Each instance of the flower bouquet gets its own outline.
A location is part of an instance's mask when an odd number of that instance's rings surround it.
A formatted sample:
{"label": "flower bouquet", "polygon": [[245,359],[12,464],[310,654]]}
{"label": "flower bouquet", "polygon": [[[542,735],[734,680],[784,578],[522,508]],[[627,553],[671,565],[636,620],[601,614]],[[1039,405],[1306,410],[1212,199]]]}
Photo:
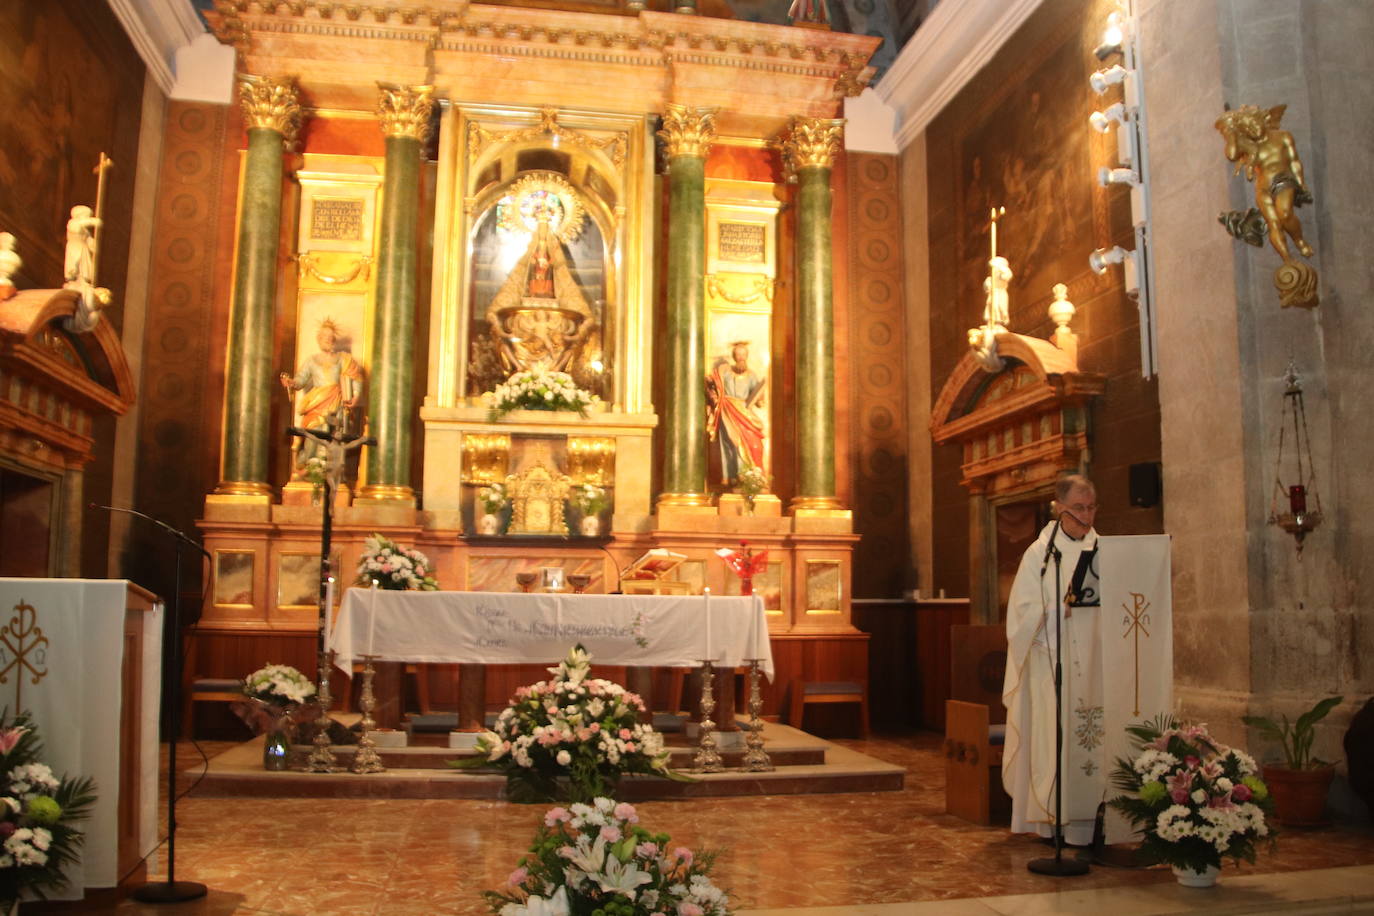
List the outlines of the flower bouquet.
{"label": "flower bouquet", "polygon": [[590,658],[579,644],[559,666],[548,669],[555,677],[517,690],[508,707],[499,714],[494,729],[478,737],[476,756],[450,764],[461,768],[495,766],[506,770],[508,796],[519,803],[564,800],[583,802],[612,793],[624,773],[638,773],[688,781],[667,768],[668,752],[659,733],[637,720],[644,707],[642,699],[611,681],[589,678]]}
{"label": "flower bouquet", "polygon": [[1140,851],[1174,867],[1181,880],[1189,874],[1201,875],[1220,867],[1223,856],[1255,862],[1257,839],[1271,835],[1265,818],[1273,812],[1266,785],[1258,776],[1255,761],[1244,752],[1218,743],[1202,725],[1181,726],[1171,716],[1163,715],[1150,722],[1128,727],[1136,753],[1133,759],[1118,759],[1111,781],[1124,794],[1110,801],[1144,835]]}
{"label": "flower bouquet", "polygon": [[477,493],[477,499],[482,509],[484,514],[495,515],[501,512],[509,502],[509,496],[503,483],[497,482],[480,488]]}
{"label": "flower bouquet", "polygon": [[754,509],[755,499],[761,494],[767,492],[770,483],[768,475],[764,469],[756,465],[751,465],[741,470],[736,480],[736,489],[744,499],[748,510],[751,514]]}
{"label": "flower bouquet", "polygon": [[357,584],[366,587],[375,579],[380,588],[392,590],[438,590],[438,582],[431,574],[432,567],[426,555],[416,549],[403,547],[381,535],[375,533],[365,540],[364,553],[359,562]]}
{"label": "flower bouquet", "polygon": [[569,500],[572,506],[584,516],[597,516],[609,505],[606,489],[589,483],[572,486],[570,491]]}
{"label": "flower bouquet", "polygon": [[589,804],[573,804],[568,808],[556,807],[547,812],[530,851],[511,874],[505,890],[483,892],[492,912],[501,916],[541,916],[595,914],[626,916],[673,914],[680,916],[730,916],[728,895],[712,883],[709,873],[715,857],[712,853],[696,855],[686,847],[671,848],[666,834],[653,834],[639,825],[634,806],[598,796]]}
{"label": "flower bouquet", "polygon": [[244,701],[231,703],[231,708],[255,733],[264,735],[264,767],[275,770],[285,769],[289,758],[290,734],[294,726],[314,715],[304,705],[315,696],[316,685],[297,669],[289,665],[269,664],[247,676],[243,683]]}
{"label": "flower bouquet", "polygon": [[589,409],[598,399],[588,391],[578,388],[571,376],[566,373],[539,369],[516,372],[492,391],[482,395],[483,402],[488,408],[488,421],[494,421],[516,409],[556,411],[575,411],[584,418],[588,416]]}
{"label": "flower bouquet", "polygon": [[12,905],[26,890],[44,899],[47,892],[62,889],[68,883],[62,872],[65,866],[78,860],[85,835],[73,825],[89,816],[96,800],[93,780],[86,778],[55,777],[50,768],[38,760],[43,748],[28,713],[21,713],[12,720],[0,712],[0,773],[4,773],[0,797],[0,906]]}

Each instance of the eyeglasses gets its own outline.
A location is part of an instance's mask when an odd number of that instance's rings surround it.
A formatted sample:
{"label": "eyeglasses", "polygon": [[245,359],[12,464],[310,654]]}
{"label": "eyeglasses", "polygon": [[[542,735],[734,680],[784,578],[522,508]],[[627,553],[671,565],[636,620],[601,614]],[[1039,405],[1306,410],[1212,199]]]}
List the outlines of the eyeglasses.
{"label": "eyeglasses", "polygon": [[1086,513],[1095,512],[1098,508],[1097,503],[1085,504],[1069,504],[1064,507],[1068,510],[1077,513]]}

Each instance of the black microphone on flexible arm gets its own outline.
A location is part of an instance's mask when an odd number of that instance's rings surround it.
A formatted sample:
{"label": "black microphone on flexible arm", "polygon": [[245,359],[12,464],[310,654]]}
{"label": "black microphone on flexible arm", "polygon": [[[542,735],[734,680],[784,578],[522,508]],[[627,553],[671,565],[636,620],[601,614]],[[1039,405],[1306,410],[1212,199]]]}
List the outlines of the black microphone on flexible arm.
{"label": "black microphone on flexible arm", "polygon": [[623,571],[615,557],[607,548],[604,544],[599,543],[595,545],[607,555],[616,571],[617,580],[615,590],[607,593],[616,595],[623,594],[622,586],[621,584]]}
{"label": "black microphone on flexible arm", "polygon": [[1056,515],[1054,528],[1052,530],[1048,548],[1041,566],[1040,577],[1043,578],[1052,557],[1059,555],[1059,551],[1055,544],[1055,540],[1057,535],[1061,529],[1062,524],[1063,510]]}
{"label": "black microphone on flexible arm", "polygon": [[209,552],[201,545],[179,530],[156,518],[140,511],[129,508],[104,505],[93,502],[87,504],[89,508],[129,514],[146,520],[161,528],[168,533],[194,548],[206,558],[211,559]]}

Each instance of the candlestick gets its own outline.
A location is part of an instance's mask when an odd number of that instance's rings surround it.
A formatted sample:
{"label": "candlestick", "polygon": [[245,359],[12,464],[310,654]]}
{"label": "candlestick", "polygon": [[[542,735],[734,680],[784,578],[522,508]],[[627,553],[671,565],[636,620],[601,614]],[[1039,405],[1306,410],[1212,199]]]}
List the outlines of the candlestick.
{"label": "candlestick", "polygon": [[373,579],[371,585],[371,592],[368,635],[366,654],[371,657],[374,653],[374,645],[376,610],[376,599],[379,585],[377,580]]}
{"label": "candlestick", "polygon": [[703,589],[704,601],[705,625],[705,651],[703,655],[703,659],[709,661],[713,659],[711,652],[711,628],[710,601],[710,589],[708,587]]}

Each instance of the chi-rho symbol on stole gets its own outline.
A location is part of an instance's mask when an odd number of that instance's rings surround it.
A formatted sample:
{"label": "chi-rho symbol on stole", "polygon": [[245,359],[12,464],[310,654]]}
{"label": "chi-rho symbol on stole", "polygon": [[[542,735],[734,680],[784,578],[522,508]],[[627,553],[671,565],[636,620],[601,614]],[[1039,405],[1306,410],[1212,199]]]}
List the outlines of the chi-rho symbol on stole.
{"label": "chi-rho symbol on stole", "polygon": [[14,615],[0,630],[0,685],[8,684],[13,679],[15,686],[15,699],[14,708],[16,712],[23,709],[22,696],[23,681],[28,677],[35,686],[48,674],[46,663],[48,639],[36,623],[37,613],[34,607],[21,600],[13,609]]}
{"label": "chi-rho symbol on stole", "polygon": [[1147,640],[1150,634],[1147,628],[1152,624],[1148,612],[1151,605],[1145,596],[1137,592],[1130,592],[1132,602],[1130,606],[1123,602],[1122,606],[1124,613],[1122,624],[1125,628],[1122,637],[1127,638],[1134,636],[1133,654],[1134,658],[1134,715],[1140,716],[1140,639],[1142,632]]}

